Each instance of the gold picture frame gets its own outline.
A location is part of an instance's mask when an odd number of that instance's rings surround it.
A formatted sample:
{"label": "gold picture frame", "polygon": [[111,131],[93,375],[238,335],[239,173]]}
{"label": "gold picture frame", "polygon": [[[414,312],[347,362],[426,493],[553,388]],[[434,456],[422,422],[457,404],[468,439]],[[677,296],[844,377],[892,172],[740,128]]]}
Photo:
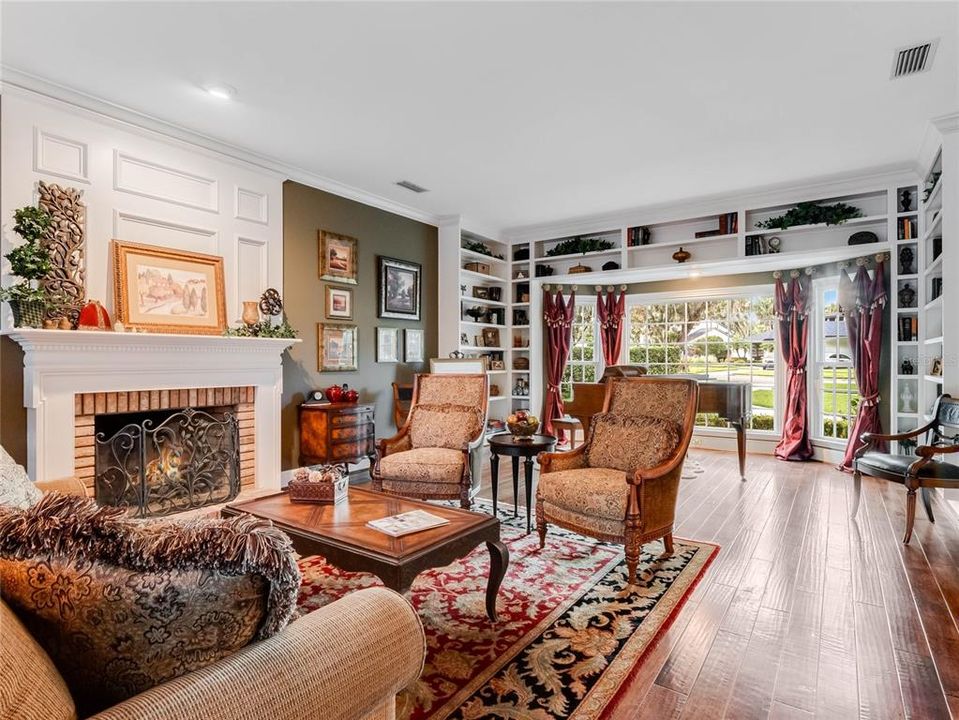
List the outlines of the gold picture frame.
{"label": "gold picture frame", "polygon": [[331,285],[326,286],[325,307],[325,314],[327,319],[342,320],[353,320],[353,289]]}
{"label": "gold picture frame", "polygon": [[343,372],[356,371],[358,367],[358,331],[357,326],[344,324],[330,323],[317,323],[318,372]]}
{"label": "gold picture frame", "polygon": [[321,279],[333,282],[352,284],[357,284],[358,252],[358,239],[324,230],[318,230],[319,259],[319,275]]}
{"label": "gold picture frame", "polygon": [[115,318],[129,329],[161,333],[207,334],[223,334],[227,327],[223,257],[123,241],[114,239],[112,243]]}

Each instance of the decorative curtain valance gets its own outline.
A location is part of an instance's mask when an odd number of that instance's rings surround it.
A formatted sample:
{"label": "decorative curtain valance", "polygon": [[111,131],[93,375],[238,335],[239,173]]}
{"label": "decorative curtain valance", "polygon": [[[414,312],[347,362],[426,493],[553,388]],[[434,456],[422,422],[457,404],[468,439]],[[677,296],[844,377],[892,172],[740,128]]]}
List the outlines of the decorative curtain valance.
{"label": "decorative curtain valance", "polygon": [[840,271],[838,290],[838,299],[845,318],[845,322],[860,399],[855,421],[849,432],[847,445],[840,468],[850,470],[862,433],[882,433],[881,416],[879,412],[879,380],[883,327],[883,314],[887,299],[884,256],[879,254],[873,275],[871,279],[864,259],[858,260],[855,276],[851,278],[845,270]]}
{"label": "decorative curtain valance", "polygon": [[781,459],[799,461],[807,460],[814,456],[809,431],[807,384],[808,323],[810,278],[810,269],[804,279],[798,271],[792,271],[788,284],[781,281],[778,272],[775,288],[775,312],[778,323],[781,353],[787,369],[787,381],[786,402],[783,424],[782,436],[775,450],[776,456]]}
{"label": "decorative curtain valance", "polygon": [[571,331],[575,308],[575,290],[571,290],[568,300],[564,300],[561,287],[553,294],[545,285],[543,298],[545,329],[545,363],[547,379],[547,389],[542,417],[544,430],[548,434],[554,434],[553,420],[562,417],[565,412],[560,388],[571,345]]}
{"label": "decorative curtain valance", "polygon": [[601,286],[597,286],[597,314],[599,319],[601,344],[604,362],[606,366],[616,365],[619,361],[622,348],[623,324],[625,313],[625,286],[621,287],[618,297],[613,287],[608,287],[604,295]]}

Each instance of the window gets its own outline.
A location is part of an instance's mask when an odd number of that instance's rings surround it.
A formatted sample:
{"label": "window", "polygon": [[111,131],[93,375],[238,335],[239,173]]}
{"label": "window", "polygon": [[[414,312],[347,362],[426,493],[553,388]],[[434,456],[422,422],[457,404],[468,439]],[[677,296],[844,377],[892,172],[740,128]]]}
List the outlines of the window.
{"label": "window", "polygon": [[598,365],[601,354],[598,344],[597,324],[595,299],[587,303],[579,303],[575,307],[571,331],[571,344],[570,355],[564,373],[561,385],[561,393],[564,400],[570,400],[572,396],[572,382],[596,382],[598,378]]}
{"label": "window", "polygon": [[847,335],[845,317],[838,303],[838,295],[834,281],[814,283],[815,300],[814,319],[815,324],[811,327],[809,339],[813,346],[816,365],[813,407],[813,435],[827,439],[846,440],[854,421],[860,400],[852,362],[852,353]]}
{"label": "window", "polygon": [[[690,373],[708,375],[711,379],[748,381],[752,383],[752,408],[751,429],[773,431],[776,426],[776,365],[777,361],[773,294],[769,292],[745,296],[630,304],[627,314],[629,362],[646,365],[650,374]],[[728,422],[713,414],[699,414],[696,425],[707,427],[728,427]]]}

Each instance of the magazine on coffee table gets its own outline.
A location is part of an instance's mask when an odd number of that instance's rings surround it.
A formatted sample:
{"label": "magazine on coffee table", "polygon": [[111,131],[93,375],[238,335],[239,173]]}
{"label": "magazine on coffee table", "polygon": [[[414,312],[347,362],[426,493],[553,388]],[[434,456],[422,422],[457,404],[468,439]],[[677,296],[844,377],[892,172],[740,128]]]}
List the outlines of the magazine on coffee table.
{"label": "magazine on coffee table", "polygon": [[422,510],[415,510],[376,520],[367,521],[367,526],[393,537],[400,537],[450,523],[447,519],[434,515]]}

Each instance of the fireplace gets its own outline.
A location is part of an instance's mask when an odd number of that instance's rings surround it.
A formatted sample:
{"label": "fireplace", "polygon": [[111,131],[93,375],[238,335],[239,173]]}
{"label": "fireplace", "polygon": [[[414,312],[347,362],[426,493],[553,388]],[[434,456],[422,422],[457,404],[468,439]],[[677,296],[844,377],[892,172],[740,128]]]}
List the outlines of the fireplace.
{"label": "fireplace", "polygon": [[99,504],[127,508],[138,517],[160,516],[226,502],[235,498],[240,489],[238,420],[232,408],[187,408],[179,410],[165,410],[134,413],[101,414],[95,417],[94,496]]}
{"label": "fireplace", "polygon": [[236,497],[239,492],[255,485],[255,388],[250,386],[219,388],[196,388],[76,394],[74,400],[75,451],[75,475],[85,483],[99,504],[128,508],[135,516],[146,517],[170,514],[226,502]]}

